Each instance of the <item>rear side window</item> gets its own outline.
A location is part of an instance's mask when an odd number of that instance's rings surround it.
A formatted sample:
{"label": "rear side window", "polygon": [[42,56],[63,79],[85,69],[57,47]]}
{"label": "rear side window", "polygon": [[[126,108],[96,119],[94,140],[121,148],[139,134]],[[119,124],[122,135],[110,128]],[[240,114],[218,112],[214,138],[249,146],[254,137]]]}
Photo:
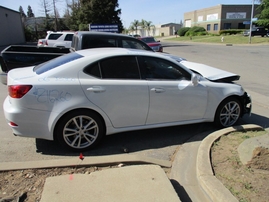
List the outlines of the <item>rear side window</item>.
{"label": "rear side window", "polygon": [[140,79],[140,73],[136,58],[135,56],[122,56],[118,57],[113,57],[105,59],[95,63],[91,64],[84,69],[84,73],[88,74],[95,77],[105,79]]}
{"label": "rear side window", "polygon": [[108,47],[117,47],[116,39],[111,38],[107,37],[102,37],[102,36],[98,38],[98,37],[89,36],[85,35],[84,37],[83,35],[82,48],[83,49],[93,48]]}
{"label": "rear side window", "polygon": [[36,74],[41,74],[55,68],[59,66],[70,62],[78,59],[83,57],[83,56],[78,54],[74,52],[56,58],[47,62],[43,63],[39,65],[34,68],[34,72],[36,72]]}
{"label": "rear side window", "polygon": [[56,40],[61,36],[63,35],[61,34],[50,34],[48,38],[50,40]]}
{"label": "rear side window", "polygon": [[140,79],[139,69],[137,64],[136,57],[132,56],[125,56],[121,57],[115,57],[106,59],[100,62],[100,63],[102,78],[107,79]]}
{"label": "rear side window", "polygon": [[64,41],[72,41],[73,37],[73,34],[67,34],[65,37]]}

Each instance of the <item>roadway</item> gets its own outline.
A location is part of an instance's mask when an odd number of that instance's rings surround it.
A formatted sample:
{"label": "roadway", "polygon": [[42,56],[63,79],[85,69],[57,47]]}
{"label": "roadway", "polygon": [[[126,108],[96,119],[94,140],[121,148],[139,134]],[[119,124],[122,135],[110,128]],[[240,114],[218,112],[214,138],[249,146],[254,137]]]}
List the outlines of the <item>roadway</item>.
{"label": "roadway", "polygon": [[[260,46],[252,45],[238,46],[214,45],[190,43],[178,43],[166,41],[161,41],[165,47],[163,51],[183,57],[190,61],[205,63],[212,66],[239,74],[242,78],[238,82],[252,95],[253,101],[253,113],[251,117],[244,117],[240,123],[243,124],[251,123],[260,125],[266,128],[269,128],[269,77],[268,60],[269,50],[268,46]],[[84,156],[100,156],[125,153],[138,154],[143,156],[172,161],[175,154],[183,143],[191,139],[198,134],[209,134],[217,129],[210,123],[203,123],[184,126],[180,126],[156,129],[129,132],[111,135],[106,137],[100,146],[94,149],[83,153]],[[56,143],[49,141],[17,137],[13,136],[11,130],[5,121],[2,108],[0,110],[0,128],[1,132],[0,153],[0,162],[28,161],[54,159],[64,159],[79,155],[80,154],[63,151]],[[7,94],[7,87],[0,84],[0,103],[2,103]]]}

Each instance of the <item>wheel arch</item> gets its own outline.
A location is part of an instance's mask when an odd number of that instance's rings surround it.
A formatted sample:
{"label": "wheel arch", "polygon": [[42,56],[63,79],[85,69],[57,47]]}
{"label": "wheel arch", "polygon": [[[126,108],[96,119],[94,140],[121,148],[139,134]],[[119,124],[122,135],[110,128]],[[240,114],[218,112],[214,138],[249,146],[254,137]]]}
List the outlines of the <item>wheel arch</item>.
{"label": "wheel arch", "polygon": [[52,132],[53,136],[53,140],[57,140],[56,136],[55,131],[56,130],[59,123],[63,117],[76,111],[80,110],[84,110],[95,114],[100,118],[104,125],[105,135],[107,131],[106,130],[106,126],[107,126],[106,122],[104,118],[100,113],[95,110],[88,108],[77,108],[66,112],[60,116],[58,118],[55,122]]}
{"label": "wheel arch", "polygon": [[[237,98],[235,99],[239,100],[240,104],[241,104],[241,108],[243,109],[243,105],[244,101],[243,102],[243,97],[239,95],[231,95],[227,97],[222,100],[218,105],[215,111],[214,118],[215,118],[217,111],[222,103],[227,100],[233,98]],[[241,117],[243,114],[243,110],[241,110],[240,115]]]}

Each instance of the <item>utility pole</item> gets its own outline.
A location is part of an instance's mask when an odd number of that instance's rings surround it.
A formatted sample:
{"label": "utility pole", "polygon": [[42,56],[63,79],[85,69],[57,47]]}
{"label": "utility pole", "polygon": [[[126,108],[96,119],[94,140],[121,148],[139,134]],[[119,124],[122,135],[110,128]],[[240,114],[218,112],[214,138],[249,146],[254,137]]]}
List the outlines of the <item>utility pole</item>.
{"label": "utility pole", "polygon": [[252,27],[253,23],[252,22],[253,18],[254,6],[254,0],[252,0],[252,6],[251,13],[250,26],[249,39],[249,44],[251,44],[251,39]]}

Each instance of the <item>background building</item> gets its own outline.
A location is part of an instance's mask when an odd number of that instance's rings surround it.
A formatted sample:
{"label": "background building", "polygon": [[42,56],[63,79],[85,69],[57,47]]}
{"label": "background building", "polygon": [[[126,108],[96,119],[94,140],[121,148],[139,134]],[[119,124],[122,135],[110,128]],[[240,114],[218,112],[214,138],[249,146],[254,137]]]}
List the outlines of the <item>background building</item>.
{"label": "background building", "polygon": [[140,25],[137,30],[129,31],[129,34],[133,35],[137,34],[143,37],[148,36],[170,36],[175,35],[175,32],[182,27],[182,24],[172,23],[166,23],[168,24],[155,25],[150,28],[150,31],[142,28]]}
{"label": "background building", "polygon": [[[250,24],[251,16],[252,5],[221,5],[221,4],[216,6],[199,10],[192,11],[190,12],[184,13],[184,26],[187,27],[200,26],[205,28],[208,32],[218,34],[220,30],[231,29],[246,29],[250,28]],[[258,13],[256,9],[258,5],[254,5],[254,10],[253,17]]]}
{"label": "background building", "polygon": [[7,46],[13,44],[21,44],[25,43],[25,38],[24,31],[21,18],[20,13],[16,11],[0,6],[0,28],[1,26],[0,33],[0,47]]}

